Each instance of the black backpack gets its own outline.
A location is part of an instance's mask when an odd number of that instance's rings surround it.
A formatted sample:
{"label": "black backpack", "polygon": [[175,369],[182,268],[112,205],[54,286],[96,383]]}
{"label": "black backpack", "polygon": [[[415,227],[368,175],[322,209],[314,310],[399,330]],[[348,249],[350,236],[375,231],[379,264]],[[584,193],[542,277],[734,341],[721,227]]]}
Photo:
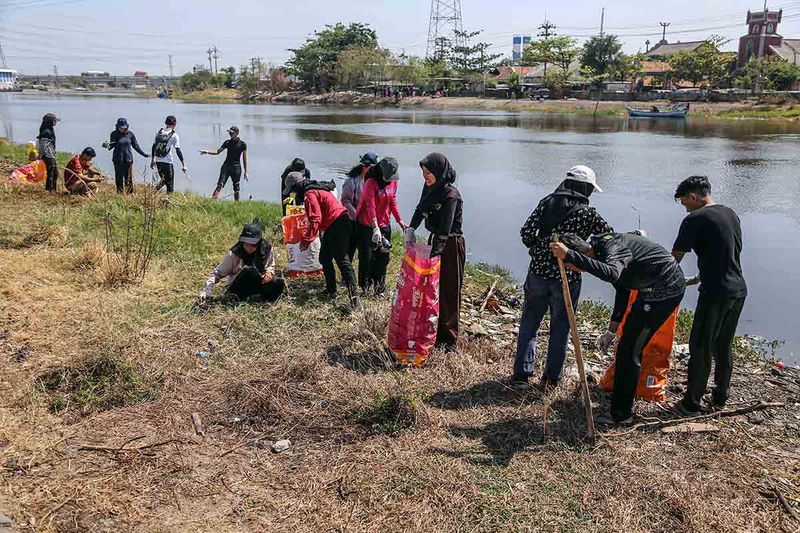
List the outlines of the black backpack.
{"label": "black backpack", "polygon": [[174,130],[171,130],[169,134],[164,134],[162,129],[160,129],[155,137],[153,154],[157,157],[162,158],[166,157],[169,153],[170,149],[169,141],[174,134]]}

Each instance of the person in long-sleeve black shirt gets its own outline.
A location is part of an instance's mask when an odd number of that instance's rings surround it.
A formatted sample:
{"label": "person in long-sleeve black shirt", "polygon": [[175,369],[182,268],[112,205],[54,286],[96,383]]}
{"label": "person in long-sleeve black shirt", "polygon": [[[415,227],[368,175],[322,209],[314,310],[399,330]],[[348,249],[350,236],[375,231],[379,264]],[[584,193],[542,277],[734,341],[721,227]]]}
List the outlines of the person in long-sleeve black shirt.
{"label": "person in long-sleeve black shirt", "polygon": [[425,183],[419,204],[416,208],[406,235],[407,243],[415,240],[414,233],[424,219],[426,228],[430,233],[431,257],[441,256],[440,281],[440,309],[436,343],[447,353],[455,353],[458,335],[461,295],[466,255],[466,249],[462,231],[463,209],[463,201],[459,192],[454,183],[457,177],[456,172],[445,156],[439,153],[431,153],[419,162]]}
{"label": "person in long-sleeve black shirt", "polygon": [[112,159],[115,171],[115,180],[118,194],[123,192],[133,193],[133,156],[132,149],[144,157],[149,159],[152,155],[143,151],[134,134],[130,131],[127,119],[123,118],[119,118],[116,123],[115,130],[110,133],[110,140],[101,145],[109,150],[113,150]]}
{"label": "person in long-sleeve black shirt", "polygon": [[617,348],[614,389],[610,416],[617,422],[624,422],[631,418],[635,392],[640,372],[642,351],[657,331],[679,306],[685,291],[685,279],[680,266],[665,248],[641,235],[630,233],[609,233],[591,238],[589,243],[573,234],[560,235],[561,242],[551,245],[553,254],[567,263],[567,267],[584,271],[612,284],[617,291],[609,329],[601,338],[601,345],[609,346],[613,341],[625,313],[631,289],[638,292],[622,331]]}

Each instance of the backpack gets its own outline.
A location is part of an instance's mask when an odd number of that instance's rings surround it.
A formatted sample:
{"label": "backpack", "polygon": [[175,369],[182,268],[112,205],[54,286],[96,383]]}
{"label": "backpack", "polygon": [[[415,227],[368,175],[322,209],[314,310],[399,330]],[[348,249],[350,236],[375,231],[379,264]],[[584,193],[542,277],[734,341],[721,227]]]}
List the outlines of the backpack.
{"label": "backpack", "polygon": [[160,129],[157,134],[155,138],[154,144],[154,148],[153,152],[156,157],[162,158],[166,157],[169,153],[170,149],[170,141],[175,132],[172,129],[169,134],[164,134],[162,129]]}

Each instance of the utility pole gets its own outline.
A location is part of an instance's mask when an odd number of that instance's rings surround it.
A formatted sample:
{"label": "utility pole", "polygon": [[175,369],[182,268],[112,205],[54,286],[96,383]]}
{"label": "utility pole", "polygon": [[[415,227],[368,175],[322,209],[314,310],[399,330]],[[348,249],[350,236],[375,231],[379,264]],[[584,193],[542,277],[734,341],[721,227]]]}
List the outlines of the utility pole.
{"label": "utility pole", "polygon": [[601,11],[601,16],[600,33],[600,37],[602,37],[604,33],[604,18],[605,8],[602,8]]}
{"label": "utility pole", "polygon": [[[552,31],[557,27],[546,19],[545,22],[540,25],[538,29],[543,30],[536,36],[542,37],[545,42],[552,36],[558,35]],[[547,56],[545,54],[544,64],[544,68],[543,79],[546,83],[547,67]]]}
{"label": "utility pole", "polygon": [[167,57],[169,57],[169,71],[170,77],[174,77],[173,60],[173,55],[171,54]]}
{"label": "utility pole", "polygon": [[57,89],[59,85],[58,78],[58,69],[57,65],[53,65],[54,79],[54,84]]}
{"label": "utility pole", "polygon": [[667,27],[671,25],[671,23],[667,22],[659,22],[659,24],[662,28],[662,43],[665,44],[667,43],[665,36]]}
{"label": "utility pole", "polygon": [[213,51],[210,47],[206,52],[208,56],[209,66],[209,71],[213,73],[212,57]]}
{"label": "utility pole", "polygon": [[0,66],[2,66],[2,68],[8,68],[2,45],[2,43],[0,43]]}
{"label": "utility pole", "polygon": [[218,65],[219,51],[217,48],[215,44],[212,50],[213,51],[214,65],[214,74],[217,75],[218,73]]}

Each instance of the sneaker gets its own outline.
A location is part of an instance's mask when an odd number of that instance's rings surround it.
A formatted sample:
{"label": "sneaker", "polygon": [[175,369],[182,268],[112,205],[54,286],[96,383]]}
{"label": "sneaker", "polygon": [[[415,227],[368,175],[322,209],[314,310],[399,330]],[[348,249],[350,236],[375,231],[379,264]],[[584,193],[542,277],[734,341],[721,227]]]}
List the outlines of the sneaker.
{"label": "sneaker", "polygon": [[699,415],[702,412],[699,410],[694,410],[690,409],[685,405],[683,400],[682,400],[675,403],[672,407],[672,411],[676,413],[679,417],[691,417]]}
{"label": "sneaker", "polygon": [[521,391],[529,389],[531,386],[529,382],[529,376],[520,376],[512,375],[507,381],[508,384],[512,389]]}
{"label": "sneaker", "polygon": [[614,419],[615,426],[624,428],[633,426],[635,421],[635,416],[632,414],[627,417],[622,419]]}

